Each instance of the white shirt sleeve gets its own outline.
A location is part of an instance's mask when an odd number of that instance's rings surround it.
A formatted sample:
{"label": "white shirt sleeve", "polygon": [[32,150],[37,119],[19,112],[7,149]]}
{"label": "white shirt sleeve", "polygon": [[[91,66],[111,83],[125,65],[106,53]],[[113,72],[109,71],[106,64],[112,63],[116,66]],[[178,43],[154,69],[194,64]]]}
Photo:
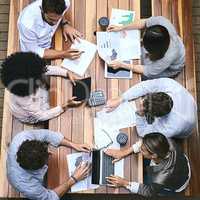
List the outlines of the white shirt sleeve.
{"label": "white shirt sleeve", "polygon": [[122,97],[124,101],[128,101],[131,100],[136,99],[145,95],[149,93],[158,92],[160,92],[164,89],[162,88],[161,88],[163,84],[159,84],[165,79],[153,79],[155,80],[151,80],[143,81],[135,85],[129,89],[124,93],[123,92]]}
{"label": "white shirt sleeve", "polygon": [[[50,143],[52,146],[57,147],[59,146],[64,137],[61,133],[53,131],[51,131],[47,129],[38,129],[36,130],[32,130],[28,131],[28,135],[29,134],[31,134],[33,139],[42,141]],[[27,133],[27,132],[25,133],[26,135]]]}
{"label": "white shirt sleeve", "polygon": [[50,119],[54,118],[60,115],[63,111],[62,107],[61,106],[58,106],[54,107],[45,111],[39,111],[35,114],[34,115],[33,117],[35,117],[37,121],[46,121]]}
{"label": "white shirt sleeve", "polygon": [[22,23],[18,22],[18,26],[19,34],[20,45],[21,51],[26,52],[30,51],[35,53],[39,55],[41,57],[45,56],[44,55],[45,48],[40,47],[38,43],[37,38],[34,32],[25,27]]}
{"label": "white shirt sleeve", "polygon": [[57,66],[47,66],[47,73],[46,71],[45,75],[50,76],[58,76],[67,77],[67,70],[61,67]]}
{"label": "white shirt sleeve", "polygon": [[142,144],[142,140],[137,141],[135,144],[132,145],[132,146],[134,153],[139,153],[141,149]]}
{"label": "white shirt sleeve", "polygon": [[140,184],[136,182],[129,182],[129,184],[126,188],[132,192],[133,193],[138,193],[139,189],[139,186]]}

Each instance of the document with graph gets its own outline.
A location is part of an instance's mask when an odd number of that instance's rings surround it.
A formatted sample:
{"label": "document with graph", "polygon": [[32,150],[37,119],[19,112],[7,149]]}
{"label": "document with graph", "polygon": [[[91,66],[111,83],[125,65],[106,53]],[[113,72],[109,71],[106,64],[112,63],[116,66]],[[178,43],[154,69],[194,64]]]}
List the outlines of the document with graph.
{"label": "document with graph", "polygon": [[[141,54],[140,35],[140,31],[138,30],[127,30],[129,31],[111,32],[97,32],[97,48],[99,56],[108,64],[112,61],[115,60],[123,61],[125,60],[140,59]],[[135,13],[136,12],[117,9],[112,9],[112,13],[110,21],[110,25],[125,25],[130,24],[133,20],[134,22]]]}

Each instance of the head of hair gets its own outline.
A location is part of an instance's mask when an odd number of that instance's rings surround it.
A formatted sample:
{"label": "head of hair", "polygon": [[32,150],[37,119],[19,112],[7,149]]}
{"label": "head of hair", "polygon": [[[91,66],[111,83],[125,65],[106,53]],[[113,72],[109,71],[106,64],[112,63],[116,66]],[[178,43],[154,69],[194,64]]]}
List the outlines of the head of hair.
{"label": "head of hair", "polygon": [[158,92],[156,93],[151,93],[147,94],[144,98],[143,104],[145,116],[148,123],[151,124],[152,124],[156,116],[157,117],[161,117],[167,115],[171,110],[173,106],[173,101],[171,97],[167,94],[163,92]]}
{"label": "head of hair", "polygon": [[163,58],[165,54],[168,49],[170,41],[170,36],[168,30],[164,27],[160,25],[153,25],[155,26],[151,26],[146,29],[143,38],[143,42],[144,48],[148,51],[150,59],[154,61],[159,59]]}
{"label": "head of hair", "polygon": [[42,75],[46,72],[46,64],[45,60],[38,56],[38,55],[31,52],[19,52],[12,54],[6,58],[2,64],[1,73],[1,80],[5,87],[12,93],[19,96],[27,96],[35,92],[38,87],[39,87],[39,83],[42,79]]}
{"label": "head of hair", "polygon": [[149,152],[155,154],[160,158],[164,159],[170,150],[170,148],[169,143],[167,139],[163,134],[155,132],[156,133],[151,133],[144,136],[143,139],[143,143]]}
{"label": "head of hair", "polygon": [[17,161],[22,168],[28,170],[37,170],[41,168],[47,163],[48,157],[48,147],[47,143],[41,141],[33,140],[27,140],[23,142],[19,148],[17,154]]}
{"label": "head of hair", "polygon": [[47,12],[55,13],[59,15],[62,15],[65,9],[66,9],[66,5],[64,0],[42,0],[42,9],[44,13],[49,13]]}

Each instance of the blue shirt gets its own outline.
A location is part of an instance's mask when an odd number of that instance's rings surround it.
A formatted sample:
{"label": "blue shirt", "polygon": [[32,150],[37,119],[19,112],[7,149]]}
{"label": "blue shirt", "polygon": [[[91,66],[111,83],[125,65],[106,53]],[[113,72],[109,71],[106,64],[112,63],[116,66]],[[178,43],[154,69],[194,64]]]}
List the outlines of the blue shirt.
{"label": "blue shirt", "polygon": [[33,170],[26,170],[20,167],[17,161],[16,160],[16,155],[18,151],[19,148],[24,141],[29,140],[36,140],[48,142],[49,144],[54,146],[57,147],[61,142],[64,137],[62,134],[44,129],[39,129],[41,130],[30,130],[24,131],[16,135],[13,139],[11,143],[8,152],[7,163],[7,177],[10,184],[18,191],[23,194],[26,198],[40,200],[58,200],[59,198],[57,194],[52,190],[47,189],[43,185],[43,179],[45,174],[46,174],[48,167],[47,165],[43,166],[41,169],[32,171]]}

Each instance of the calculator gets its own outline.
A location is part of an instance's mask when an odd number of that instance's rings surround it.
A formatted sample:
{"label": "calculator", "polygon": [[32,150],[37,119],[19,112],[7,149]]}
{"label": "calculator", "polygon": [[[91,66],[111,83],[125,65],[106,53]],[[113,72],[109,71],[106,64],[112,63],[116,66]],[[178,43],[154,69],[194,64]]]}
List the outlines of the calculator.
{"label": "calculator", "polygon": [[95,90],[97,91],[92,91],[90,94],[90,98],[88,100],[88,105],[91,107],[99,106],[100,105],[104,105],[106,103],[106,99],[104,94],[102,90]]}

